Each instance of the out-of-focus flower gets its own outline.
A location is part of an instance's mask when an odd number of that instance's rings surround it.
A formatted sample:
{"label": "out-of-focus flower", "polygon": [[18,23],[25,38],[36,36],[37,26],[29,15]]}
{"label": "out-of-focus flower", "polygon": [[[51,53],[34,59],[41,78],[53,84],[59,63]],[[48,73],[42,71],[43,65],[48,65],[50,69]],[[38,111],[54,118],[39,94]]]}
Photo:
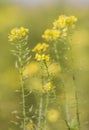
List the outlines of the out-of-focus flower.
{"label": "out-of-focus flower", "polygon": [[29,30],[27,28],[21,27],[20,28],[16,28],[12,29],[8,37],[8,40],[12,42],[16,40],[21,40],[19,39],[25,38]]}
{"label": "out-of-focus flower", "polygon": [[60,32],[57,30],[51,29],[47,29],[46,31],[45,29],[44,35],[43,33],[42,38],[44,38],[44,39],[49,41],[50,40],[55,40],[59,38],[60,36]]}
{"label": "out-of-focus flower", "polygon": [[45,54],[40,54],[36,53],[35,58],[37,61],[44,61],[48,62],[50,60],[50,56]]}
{"label": "out-of-focus flower", "polygon": [[32,51],[33,52],[44,52],[48,49],[49,45],[46,43],[38,43]]}
{"label": "out-of-focus flower", "polygon": [[58,19],[53,22],[53,26],[55,26],[52,28],[56,29],[60,29],[65,28],[71,24],[74,24],[77,20],[78,19],[74,16],[72,16],[60,15]]}
{"label": "out-of-focus flower", "polygon": [[77,22],[77,18],[75,16],[71,16],[66,19],[67,24],[69,24]]}
{"label": "out-of-focus flower", "polygon": [[61,68],[59,64],[55,62],[56,63],[51,64],[48,68],[50,74],[51,72],[51,74],[56,76],[59,75],[59,74],[61,70]]}
{"label": "out-of-focus flower", "polygon": [[65,28],[67,25],[66,21],[67,17],[68,16],[62,15],[60,16],[59,17],[59,18],[53,22],[54,28]]}
{"label": "out-of-focus flower", "polygon": [[58,120],[59,116],[59,111],[55,109],[51,109],[48,111],[47,118],[49,122],[56,122]]}
{"label": "out-of-focus flower", "polygon": [[32,123],[28,123],[26,127],[26,130],[34,130],[36,126],[34,126],[36,125]]}
{"label": "out-of-focus flower", "polygon": [[53,83],[49,82],[43,86],[43,93],[49,92],[52,88],[52,84]]}
{"label": "out-of-focus flower", "polygon": [[23,74],[24,78],[25,77],[29,75],[33,75],[37,73],[38,73],[39,69],[40,69],[38,64],[36,63],[38,62],[32,62],[24,69]]}
{"label": "out-of-focus flower", "polygon": [[42,93],[42,82],[40,78],[41,77],[31,77],[28,81],[28,87],[27,85],[28,89],[29,90],[36,91]]}

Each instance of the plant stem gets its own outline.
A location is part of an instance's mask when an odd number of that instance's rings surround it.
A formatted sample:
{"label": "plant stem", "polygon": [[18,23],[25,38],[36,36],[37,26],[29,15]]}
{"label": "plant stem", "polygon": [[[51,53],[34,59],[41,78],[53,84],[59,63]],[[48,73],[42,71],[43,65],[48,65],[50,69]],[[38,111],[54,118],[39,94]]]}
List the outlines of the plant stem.
{"label": "plant stem", "polygon": [[25,93],[24,82],[22,72],[20,74],[21,85],[22,89],[22,107],[23,111],[22,109],[23,119],[23,130],[26,130],[26,125],[25,127],[26,123],[26,116],[25,103]]}
{"label": "plant stem", "polygon": [[[63,76],[62,75],[63,71],[61,71],[61,79],[64,90],[65,102],[65,108],[66,120],[64,119],[68,128],[68,130],[70,130],[69,124],[68,126],[70,116],[69,115],[68,102],[67,94],[66,87],[64,83]],[[56,59],[59,64],[60,59],[57,48],[56,44],[58,43],[54,43],[53,45],[56,58]]]}
{"label": "plant stem", "polygon": [[[75,105],[77,106],[75,108],[76,108],[76,117],[77,117],[77,122],[78,122],[78,128],[80,130],[80,118],[79,118],[79,102],[78,102],[78,92],[77,91],[76,81],[75,81],[75,69],[73,64],[74,64],[74,59],[73,59],[73,49],[72,48],[71,42],[70,42],[70,50],[72,51],[70,52],[71,54],[70,55],[71,55],[71,60],[72,60],[72,79],[73,79],[74,94],[75,93]],[[70,40],[69,40],[70,41]]]}
{"label": "plant stem", "polygon": [[[48,110],[49,100],[49,92],[47,92],[46,95],[46,100],[45,113],[45,117],[44,126],[44,130],[47,130],[47,122],[46,118]],[[46,62],[44,62],[45,68],[46,66],[47,75],[49,82],[51,80],[50,77],[49,70],[48,72],[48,67]]]}
{"label": "plant stem", "polygon": [[41,123],[42,117],[42,113],[43,101],[43,95],[41,93],[40,98],[39,110],[38,123],[38,130],[39,130],[40,127],[41,129]]}
{"label": "plant stem", "polygon": [[22,90],[22,108],[23,122],[23,130],[26,130],[26,115],[25,102],[25,89],[23,75],[23,68],[24,68],[22,56],[22,50],[23,52],[21,44],[19,44],[19,58],[20,66],[19,70],[20,74],[20,79]]}
{"label": "plant stem", "polygon": [[44,126],[44,130],[47,130],[47,122],[46,118],[48,110],[49,100],[49,93],[47,93],[46,96],[46,100],[45,113],[45,117]]}

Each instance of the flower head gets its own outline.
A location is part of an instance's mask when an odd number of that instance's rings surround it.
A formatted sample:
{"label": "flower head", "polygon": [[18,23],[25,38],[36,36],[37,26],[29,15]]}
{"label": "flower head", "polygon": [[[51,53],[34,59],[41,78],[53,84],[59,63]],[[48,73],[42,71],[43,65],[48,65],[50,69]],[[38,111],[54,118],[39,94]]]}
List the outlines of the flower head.
{"label": "flower head", "polygon": [[56,21],[55,19],[55,22],[53,23],[54,27],[55,28],[65,28],[67,25],[66,21],[67,17],[68,16],[62,15],[60,16],[59,17]]}
{"label": "flower head", "polygon": [[60,32],[57,30],[52,29],[49,29],[45,30],[44,34],[42,35],[42,39],[43,38],[49,41],[50,40],[55,40],[59,38],[60,36]]}
{"label": "flower head", "polygon": [[66,21],[68,24],[74,23],[78,20],[77,19],[75,16],[72,16],[68,17]]}
{"label": "flower head", "polygon": [[49,45],[46,43],[38,43],[32,51],[33,52],[44,52],[48,49]]}
{"label": "flower head", "polygon": [[58,120],[59,116],[59,111],[55,109],[50,109],[48,112],[47,117],[48,121],[52,122],[56,122]]}
{"label": "flower head", "polygon": [[51,82],[48,82],[47,84],[43,86],[43,90],[44,94],[45,92],[49,92],[52,88],[52,86]]}
{"label": "flower head", "polygon": [[40,54],[36,53],[35,58],[37,61],[44,61],[48,62],[50,60],[50,56],[45,54]]}
{"label": "flower head", "polygon": [[78,19],[74,16],[72,16],[60,15],[58,19],[53,22],[53,26],[55,26],[52,28],[56,29],[60,29],[65,28],[71,24],[75,23],[77,20]]}
{"label": "flower head", "polygon": [[26,37],[27,33],[28,33],[28,29],[23,27],[19,27],[21,28],[16,28],[12,29],[8,37],[8,40],[12,42],[16,40],[19,40],[25,37]]}

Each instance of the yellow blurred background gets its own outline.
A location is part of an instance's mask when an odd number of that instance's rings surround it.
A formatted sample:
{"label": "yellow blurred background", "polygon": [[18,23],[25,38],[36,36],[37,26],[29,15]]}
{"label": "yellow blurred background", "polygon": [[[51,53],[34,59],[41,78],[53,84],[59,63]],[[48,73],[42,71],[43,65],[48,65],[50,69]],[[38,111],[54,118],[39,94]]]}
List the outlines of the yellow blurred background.
{"label": "yellow blurred background", "polygon": [[[54,2],[53,0],[52,2],[49,0],[49,2],[32,4],[33,3],[26,4],[24,0],[23,4],[20,0],[20,2],[15,2],[1,1],[0,4],[0,130],[6,130],[10,127],[10,122],[13,118],[13,114],[12,116],[11,111],[18,109],[19,96],[15,93],[15,91],[19,86],[19,80],[18,73],[14,66],[15,64],[15,57],[11,54],[10,49],[11,51],[11,46],[9,42],[8,41],[8,35],[10,31],[13,27],[18,27],[22,26],[28,28],[29,30],[29,47],[32,49],[36,43],[41,42],[42,40],[41,36],[45,29],[51,27],[54,20],[55,19],[57,19],[59,15],[63,14],[76,16],[78,19],[75,35],[74,33],[73,38],[73,43],[74,59],[76,67],[76,78],[78,87],[79,99],[80,116],[81,122],[81,130],[89,130],[89,3],[86,4],[81,1],[79,2],[75,1],[74,3],[67,0],[61,0]],[[55,126],[55,122],[54,124],[49,123],[51,127],[47,129],[50,130],[58,130],[62,128],[61,123],[61,121],[57,121]],[[71,93],[69,89],[68,91]],[[15,129],[13,128],[13,130],[17,130]]]}

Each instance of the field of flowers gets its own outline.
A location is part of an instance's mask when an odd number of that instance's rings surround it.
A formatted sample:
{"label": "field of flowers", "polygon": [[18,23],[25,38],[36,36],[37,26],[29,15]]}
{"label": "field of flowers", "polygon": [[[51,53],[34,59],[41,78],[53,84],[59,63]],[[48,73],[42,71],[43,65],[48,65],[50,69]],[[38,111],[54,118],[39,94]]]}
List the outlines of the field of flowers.
{"label": "field of flowers", "polygon": [[0,50],[0,89],[1,87],[0,96],[0,129],[3,130],[89,130],[89,97],[88,93],[89,89],[89,66],[89,51],[88,53],[89,47],[89,29],[88,21],[89,19],[88,8],[81,7],[75,7],[72,5],[50,5],[38,8],[39,7],[33,8],[25,7],[20,5],[10,4],[3,4],[3,2],[0,6],[1,25],[0,30],[0,41],[1,45]]}

